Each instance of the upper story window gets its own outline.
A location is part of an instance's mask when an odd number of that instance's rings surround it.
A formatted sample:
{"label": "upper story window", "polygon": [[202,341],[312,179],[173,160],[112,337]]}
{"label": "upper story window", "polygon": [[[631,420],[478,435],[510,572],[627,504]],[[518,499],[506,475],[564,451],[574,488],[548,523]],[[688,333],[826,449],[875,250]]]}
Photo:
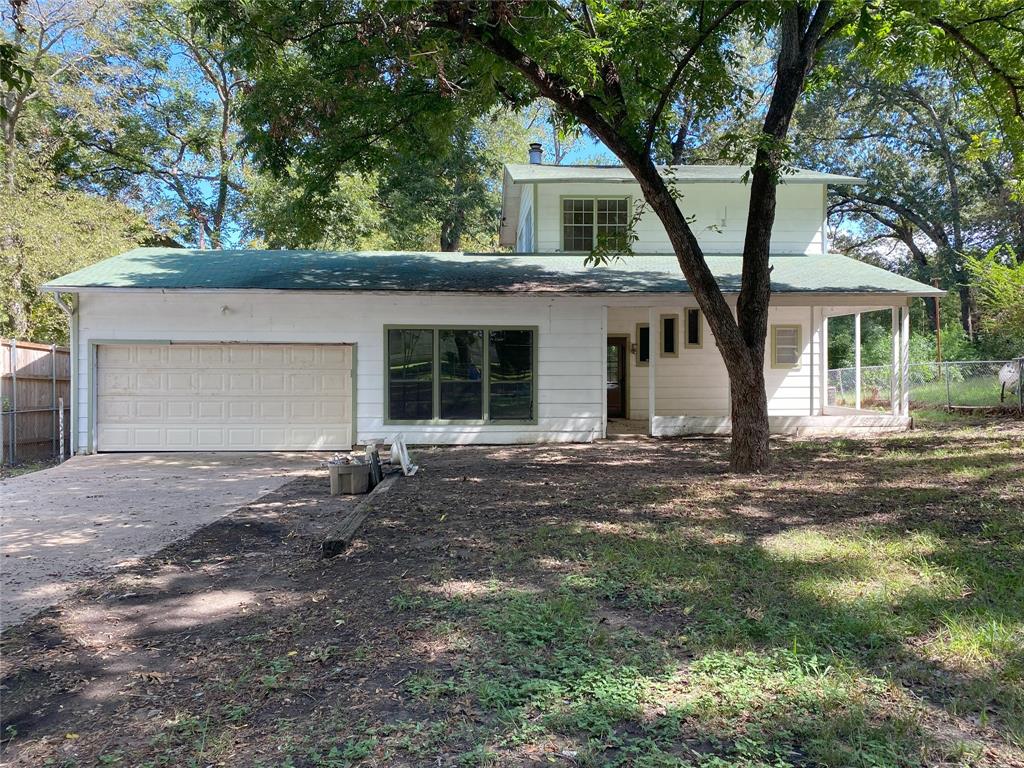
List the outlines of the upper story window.
{"label": "upper story window", "polygon": [[612,249],[623,249],[627,242],[630,199],[626,198],[562,198],[562,250],[568,252],[590,252],[599,246]]}

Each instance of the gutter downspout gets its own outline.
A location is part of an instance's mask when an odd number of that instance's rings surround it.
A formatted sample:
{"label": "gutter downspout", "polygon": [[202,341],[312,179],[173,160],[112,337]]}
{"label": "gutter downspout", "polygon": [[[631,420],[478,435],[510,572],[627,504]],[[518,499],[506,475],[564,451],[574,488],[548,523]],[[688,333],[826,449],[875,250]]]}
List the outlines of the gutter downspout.
{"label": "gutter downspout", "polygon": [[69,382],[70,415],[69,424],[69,432],[70,438],[69,455],[76,456],[78,445],[77,423],[78,407],[78,384],[77,380],[78,334],[77,294],[72,294],[74,300],[71,306],[66,303],[57,290],[51,294],[59,308],[67,315],[69,326],[69,361],[70,365]]}

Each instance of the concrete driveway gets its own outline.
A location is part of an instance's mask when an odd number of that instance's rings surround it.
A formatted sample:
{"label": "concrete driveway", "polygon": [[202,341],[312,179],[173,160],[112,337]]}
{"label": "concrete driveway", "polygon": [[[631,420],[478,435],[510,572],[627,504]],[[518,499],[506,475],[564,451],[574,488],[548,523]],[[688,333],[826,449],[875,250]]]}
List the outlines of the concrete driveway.
{"label": "concrete driveway", "polygon": [[314,454],[262,453],[185,453],[181,454],[106,454],[76,457],[56,467],[0,481],[0,628],[10,626],[59,601],[85,578],[107,572],[138,557],[148,555],[277,488],[316,464],[322,457]]}

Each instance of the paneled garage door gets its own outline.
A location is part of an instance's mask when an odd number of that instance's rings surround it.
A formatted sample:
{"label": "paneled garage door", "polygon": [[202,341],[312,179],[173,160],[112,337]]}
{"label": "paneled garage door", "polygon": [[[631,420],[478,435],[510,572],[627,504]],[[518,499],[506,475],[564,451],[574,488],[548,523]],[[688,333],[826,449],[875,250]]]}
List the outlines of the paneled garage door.
{"label": "paneled garage door", "polygon": [[97,449],[101,451],[312,450],[344,450],[352,447],[352,346],[342,345],[241,344],[124,344],[97,347]]}

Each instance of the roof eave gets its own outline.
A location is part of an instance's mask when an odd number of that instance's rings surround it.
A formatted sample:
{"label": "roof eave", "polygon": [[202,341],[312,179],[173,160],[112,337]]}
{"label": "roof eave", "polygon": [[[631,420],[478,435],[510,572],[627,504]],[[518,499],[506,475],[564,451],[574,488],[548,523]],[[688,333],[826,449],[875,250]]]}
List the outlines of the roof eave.
{"label": "roof eave", "polygon": [[[343,288],[321,289],[299,288],[217,287],[173,287],[111,286],[55,286],[45,283],[40,290],[52,293],[189,293],[247,292],[281,294],[299,293],[357,295],[362,294],[385,295],[510,295],[570,295],[583,296],[606,295],[610,296],[623,295],[693,295],[691,290],[583,290],[576,288],[520,289],[453,289],[449,290],[429,289],[363,289]],[[783,296],[851,297],[856,296],[907,298],[927,298],[945,296],[944,292],[932,289],[923,291],[897,290],[828,290],[797,289],[793,290],[774,290],[773,294]],[[736,295],[740,292],[735,289],[721,289],[724,295]]]}

